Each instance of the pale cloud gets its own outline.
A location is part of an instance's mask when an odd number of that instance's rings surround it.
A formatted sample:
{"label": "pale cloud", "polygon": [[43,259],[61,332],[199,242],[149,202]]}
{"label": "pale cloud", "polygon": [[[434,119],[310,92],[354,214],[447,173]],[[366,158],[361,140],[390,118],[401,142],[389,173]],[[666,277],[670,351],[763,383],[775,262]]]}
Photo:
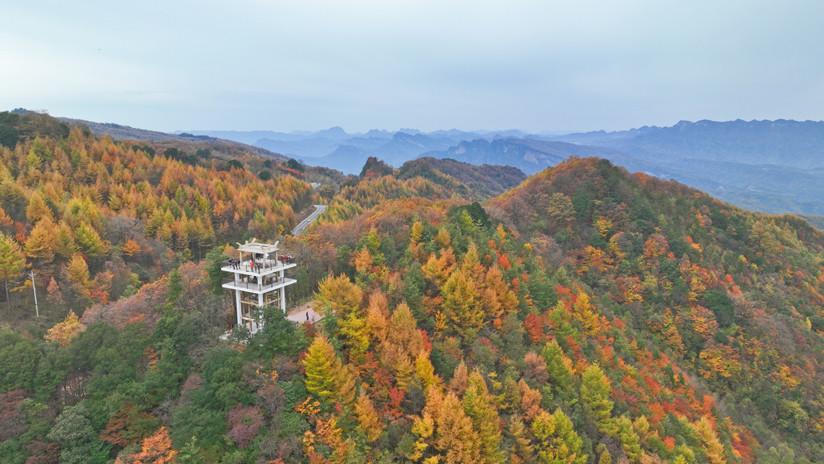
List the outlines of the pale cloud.
{"label": "pale cloud", "polygon": [[172,99],[174,94],[164,91],[165,83],[154,74],[144,64],[124,62],[118,59],[107,56],[102,51],[98,53],[77,53],[70,51],[54,51],[40,44],[24,43],[18,40],[14,48],[0,49],[0,61],[3,65],[2,87],[0,91],[0,98],[3,103],[12,104],[15,99],[29,99],[45,101],[53,100],[92,99],[113,99],[158,101]]}
{"label": "pale cloud", "polygon": [[387,0],[215,1],[134,2],[106,1],[71,2],[34,0],[13,3],[0,1],[0,17],[8,18],[0,37],[0,105],[46,108],[58,114],[167,130],[196,128],[267,129],[321,128],[339,124],[356,131],[373,127],[570,129],[617,128],[704,118],[821,118],[824,65],[820,20],[824,15],[824,3],[815,1],[734,1],[586,0],[576,2],[536,0],[484,1]]}

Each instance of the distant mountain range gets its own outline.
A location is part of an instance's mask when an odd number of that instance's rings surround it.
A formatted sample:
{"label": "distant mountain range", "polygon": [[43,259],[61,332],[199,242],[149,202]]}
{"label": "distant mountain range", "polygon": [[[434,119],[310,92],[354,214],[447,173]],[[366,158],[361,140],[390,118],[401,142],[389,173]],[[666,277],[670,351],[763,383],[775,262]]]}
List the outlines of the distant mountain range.
{"label": "distant mountain range", "polygon": [[819,121],[769,120],[759,120],[749,121],[739,120],[724,122],[703,120],[695,122],[682,121],[670,127],[644,127],[627,131],[607,132],[600,131],[561,136],[557,139],[574,143],[609,147],[632,153],[636,156],[651,159],[658,159],[662,155],[684,159],[698,159],[720,162],[730,162],[765,165],[772,164],[806,168],[819,168],[824,166],[824,122]]}
{"label": "distant mountain range", "polygon": [[347,133],[339,126],[315,132],[295,132],[287,133],[267,131],[187,131],[194,135],[217,137],[254,145],[271,151],[289,156],[310,164],[333,168],[349,174],[357,174],[370,156],[375,156],[395,167],[400,167],[404,162],[415,159],[427,153],[436,153],[446,151],[464,141],[479,140],[493,140],[499,138],[522,138],[528,135],[519,131],[475,131],[445,130],[429,132],[423,132],[413,129],[403,129],[394,132],[379,130],[372,130],[362,133]]}
{"label": "distant mountain range", "polygon": [[824,126],[824,122],[783,120],[767,121],[737,121],[720,122],[703,120],[695,122],[682,121],[670,127],[647,126],[631,130],[611,132],[599,131],[559,135],[529,134],[518,131],[465,131],[455,130],[428,132],[406,129],[395,132],[373,130],[363,133],[351,134],[338,127],[315,132],[282,133],[265,131],[240,132],[224,131],[188,131],[192,134],[225,138],[254,145],[314,164],[356,175],[369,156],[375,156],[396,167],[422,156],[453,159],[473,164],[502,164],[516,167],[530,175],[573,156],[599,156],[632,170],[677,180],[745,208],[776,213],[788,212],[824,217]]}

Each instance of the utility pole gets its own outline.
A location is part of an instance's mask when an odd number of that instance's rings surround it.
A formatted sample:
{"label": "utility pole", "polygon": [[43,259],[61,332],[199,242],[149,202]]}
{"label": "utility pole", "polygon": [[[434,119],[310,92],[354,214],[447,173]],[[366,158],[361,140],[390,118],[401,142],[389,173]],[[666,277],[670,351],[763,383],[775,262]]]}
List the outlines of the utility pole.
{"label": "utility pole", "polygon": [[37,297],[35,282],[35,278],[33,268],[30,272],[30,275],[32,284],[34,299],[35,309],[36,313],[36,317],[39,318],[39,308],[38,304]]}

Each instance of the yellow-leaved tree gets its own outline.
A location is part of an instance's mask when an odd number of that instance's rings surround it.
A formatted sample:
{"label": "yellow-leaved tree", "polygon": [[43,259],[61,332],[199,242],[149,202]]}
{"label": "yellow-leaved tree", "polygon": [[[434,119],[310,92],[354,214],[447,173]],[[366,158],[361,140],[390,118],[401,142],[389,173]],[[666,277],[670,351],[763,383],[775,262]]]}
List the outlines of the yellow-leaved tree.
{"label": "yellow-leaved tree", "polygon": [[483,462],[492,464],[503,462],[504,456],[500,449],[501,440],[500,419],[495,407],[495,400],[488,390],[484,379],[479,371],[474,370],[468,379],[468,385],[462,400],[464,410],[471,419],[474,427],[479,437]]}
{"label": "yellow-leaved tree", "polygon": [[25,243],[26,254],[32,258],[41,260],[44,262],[49,262],[54,258],[57,241],[57,228],[50,217],[44,217],[35,225]]}
{"label": "yellow-leaved tree", "polygon": [[355,375],[344,366],[326,337],[319,335],[314,338],[303,361],[306,379],[305,383],[307,391],[315,396],[325,405],[330,405],[335,402],[347,405],[354,401],[355,391]]}
{"label": "yellow-leaved tree", "polygon": [[329,276],[319,284],[317,297],[327,315],[334,316],[338,319],[340,330],[351,359],[360,359],[368,349],[370,342],[367,323],[364,312],[360,307],[363,300],[363,291],[344,274],[337,276]]}
{"label": "yellow-leaved tree", "polygon": [[431,388],[427,394],[427,400],[421,417],[415,419],[413,426],[413,433],[418,436],[413,460],[420,460],[425,457],[424,462],[441,462],[453,464],[476,464],[481,461],[481,439],[473,428],[472,420],[465,412],[458,397],[452,392],[443,393],[437,388]]}
{"label": "yellow-leaved tree", "polygon": [[575,431],[572,423],[568,416],[559,408],[552,415],[542,409],[532,422],[531,429],[536,441],[535,446],[539,462],[549,464],[561,463],[576,464],[586,464],[588,456],[582,452],[583,441]]}
{"label": "yellow-leaved tree", "polygon": [[90,295],[91,286],[90,273],[86,261],[81,254],[75,253],[72,257],[66,268],[66,274],[76,293],[81,296],[86,297]]}
{"label": "yellow-leaved tree", "polygon": [[377,440],[383,431],[383,426],[380,417],[371,400],[364,392],[361,392],[355,405],[355,411],[359,427],[366,437],[369,442],[373,442]]}
{"label": "yellow-leaved tree", "polygon": [[10,305],[8,289],[8,281],[17,277],[23,270],[26,264],[25,256],[19,244],[14,239],[3,233],[0,233],[0,277],[4,282],[6,301]]}
{"label": "yellow-leaved tree", "polygon": [[48,330],[45,339],[50,341],[54,341],[64,347],[68,345],[75,337],[85,330],[86,326],[81,322],[76,314],[72,311],[70,311],[66,318],[61,322],[56,324]]}
{"label": "yellow-leaved tree", "polygon": [[584,410],[588,418],[603,432],[609,434],[614,431],[614,425],[611,419],[611,414],[613,406],[613,402],[610,398],[611,388],[609,380],[600,367],[596,365],[591,365],[583,372],[580,390],[580,396]]}

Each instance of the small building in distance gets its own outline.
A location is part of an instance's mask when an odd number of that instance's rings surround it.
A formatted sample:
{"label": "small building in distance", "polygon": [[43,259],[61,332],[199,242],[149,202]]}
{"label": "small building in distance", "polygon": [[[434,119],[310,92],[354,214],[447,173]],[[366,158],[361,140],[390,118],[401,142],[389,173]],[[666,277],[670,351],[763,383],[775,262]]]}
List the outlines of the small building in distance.
{"label": "small building in distance", "polygon": [[223,284],[222,287],[233,291],[235,312],[235,327],[244,327],[251,335],[262,329],[262,307],[271,305],[280,308],[285,314],[287,309],[286,288],[297,280],[285,277],[285,271],[296,266],[291,256],[278,255],[278,244],[259,243],[253,239],[238,246],[238,258],[229,259],[221,269],[227,273],[232,274],[232,280]]}

